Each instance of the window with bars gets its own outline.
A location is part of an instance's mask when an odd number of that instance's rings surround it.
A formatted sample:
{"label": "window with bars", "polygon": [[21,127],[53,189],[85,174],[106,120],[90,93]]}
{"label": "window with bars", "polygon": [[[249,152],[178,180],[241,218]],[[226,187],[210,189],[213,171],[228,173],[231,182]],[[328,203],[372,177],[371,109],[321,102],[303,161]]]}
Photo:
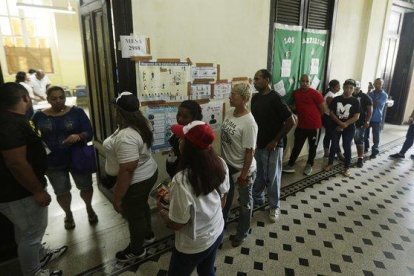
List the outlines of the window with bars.
{"label": "window with bars", "polygon": [[[26,71],[30,68],[36,68],[44,70],[47,73],[53,73],[53,67],[52,56],[49,41],[49,33],[51,22],[51,14],[39,12],[32,12],[25,10],[18,10],[16,4],[18,0],[0,0],[0,29],[2,45],[4,49],[9,74],[14,74],[20,71]],[[41,0],[24,1],[33,4],[44,4]]]}
{"label": "window with bars", "polygon": [[306,28],[329,30],[331,23],[333,10],[334,0],[276,0],[275,13],[275,22],[284,24],[297,25],[304,26],[302,27]]}

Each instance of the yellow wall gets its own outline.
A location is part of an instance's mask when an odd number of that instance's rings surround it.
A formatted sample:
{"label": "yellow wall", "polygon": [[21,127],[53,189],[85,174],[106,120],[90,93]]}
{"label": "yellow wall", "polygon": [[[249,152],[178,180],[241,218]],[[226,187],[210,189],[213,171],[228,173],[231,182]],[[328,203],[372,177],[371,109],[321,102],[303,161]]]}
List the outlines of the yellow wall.
{"label": "yellow wall", "polygon": [[[50,29],[48,31],[50,38],[50,44],[52,55],[54,70],[53,74],[49,73],[47,74],[53,84],[68,86],[73,89],[76,85],[85,85],[85,75],[80,32],[79,17],[79,13],[73,15],[53,13],[52,14]],[[2,67],[3,76],[6,81],[15,81],[15,74],[9,75],[3,46],[1,44],[0,51],[0,60]],[[59,7],[66,7],[68,2],[65,0],[55,0],[52,5]],[[79,3],[75,0],[71,0],[70,3],[75,10],[78,10]],[[21,68],[22,72],[30,68]],[[46,1],[44,5],[50,5]]]}
{"label": "yellow wall", "polygon": [[[68,86],[73,89],[77,85],[86,85],[84,65],[79,19],[79,14],[74,15],[56,14],[55,13],[57,50],[55,53],[56,84],[60,84]],[[60,0],[54,2],[62,2],[59,6],[67,6],[67,1]],[[73,7],[77,9],[76,1],[71,1]]]}

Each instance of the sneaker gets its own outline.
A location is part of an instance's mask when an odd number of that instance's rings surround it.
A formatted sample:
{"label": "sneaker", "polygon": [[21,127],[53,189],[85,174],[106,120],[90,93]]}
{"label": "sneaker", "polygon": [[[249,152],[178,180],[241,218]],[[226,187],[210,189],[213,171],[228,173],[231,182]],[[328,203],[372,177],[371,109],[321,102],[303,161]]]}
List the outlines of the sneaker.
{"label": "sneaker", "polygon": [[343,173],[342,171],[343,176],[348,177],[352,176],[351,175],[350,169],[349,168],[345,168],[347,169],[344,169]]}
{"label": "sneaker", "polygon": [[130,262],[140,258],[143,258],[146,254],[146,249],[144,248],[141,253],[135,254],[131,251],[130,246],[129,246],[123,250],[116,253],[116,259],[120,262]]}
{"label": "sneaker", "polygon": [[356,164],[358,168],[362,168],[363,166],[363,158],[358,158],[357,163],[358,164]]}
{"label": "sneaker", "polygon": [[231,240],[231,243],[232,247],[237,247],[241,245],[245,240],[244,238],[240,239],[235,237]]}
{"label": "sneaker", "polygon": [[311,175],[312,171],[312,166],[310,164],[306,164],[303,174],[308,176]]}
{"label": "sneaker", "polygon": [[52,261],[60,257],[67,251],[68,247],[66,245],[56,249],[47,249],[47,253],[44,255],[40,261],[40,265],[42,269]]}
{"label": "sneaker", "polygon": [[283,167],[282,171],[285,173],[295,173],[295,168],[294,170],[293,166],[287,165]]}
{"label": "sneaker", "polygon": [[73,217],[65,217],[64,220],[64,226],[66,230],[74,229],[76,225],[75,224]]}
{"label": "sneaker", "polygon": [[392,154],[389,156],[390,158],[401,159],[405,158],[404,154],[396,153],[394,154]]}
{"label": "sneaker", "polygon": [[155,239],[155,235],[154,232],[151,232],[151,233],[147,235],[144,239],[144,243],[143,246],[146,246],[154,242],[156,238]]}
{"label": "sneaker", "polygon": [[39,270],[33,275],[38,276],[59,276],[63,275],[63,271],[61,270],[55,270],[51,271],[48,269],[41,269]]}
{"label": "sneaker", "polygon": [[277,222],[275,221],[279,218],[280,212],[280,208],[275,208],[277,209],[271,208],[269,210],[269,220],[272,222]]}

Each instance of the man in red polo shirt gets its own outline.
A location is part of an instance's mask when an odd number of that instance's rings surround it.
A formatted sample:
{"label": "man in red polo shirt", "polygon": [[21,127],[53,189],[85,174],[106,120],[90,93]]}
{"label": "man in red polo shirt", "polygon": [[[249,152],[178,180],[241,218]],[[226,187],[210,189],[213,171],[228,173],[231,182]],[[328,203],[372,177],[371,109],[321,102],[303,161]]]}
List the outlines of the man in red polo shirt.
{"label": "man in red polo shirt", "polygon": [[312,173],[312,169],[319,139],[320,131],[322,125],[321,116],[324,112],[325,108],[324,100],[321,93],[310,87],[309,75],[302,75],[300,81],[301,86],[298,90],[294,91],[294,105],[298,118],[298,125],[295,131],[294,138],[294,146],[292,150],[288,165],[283,168],[283,172],[288,173],[293,173],[296,171],[293,167],[302,149],[305,140],[308,139],[309,149],[308,159],[304,171],[304,175],[309,175]]}

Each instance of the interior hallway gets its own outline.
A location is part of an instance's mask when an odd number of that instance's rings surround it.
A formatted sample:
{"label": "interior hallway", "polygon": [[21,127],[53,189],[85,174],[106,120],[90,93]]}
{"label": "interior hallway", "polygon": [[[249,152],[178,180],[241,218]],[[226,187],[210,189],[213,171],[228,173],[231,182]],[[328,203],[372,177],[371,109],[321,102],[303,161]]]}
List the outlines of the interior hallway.
{"label": "interior hallway", "polygon": [[[374,160],[367,161],[363,169],[352,168],[352,178],[345,178],[340,174],[320,172],[324,162],[321,157],[316,162],[313,175],[303,179],[302,171],[303,161],[296,165],[297,173],[283,176],[282,211],[279,221],[274,224],[269,223],[266,213],[261,210],[255,210],[252,222],[252,233],[240,247],[232,248],[228,236],[235,232],[235,223],[229,223],[222,248],[218,253],[216,261],[217,275],[309,275],[341,273],[345,275],[407,275],[414,274],[414,216],[414,161],[407,158],[401,161],[389,160],[388,155],[399,150],[407,129],[406,126],[386,125],[382,138],[381,154]],[[76,226],[75,230],[67,231],[63,228],[63,212],[54,200],[49,209],[49,224],[44,239],[52,248],[65,244],[69,245],[69,251],[59,260],[53,263],[48,267],[63,269],[65,275],[165,275],[169,262],[170,255],[168,251],[172,244],[171,232],[160,224],[158,214],[154,213],[153,218],[154,231],[160,240],[149,246],[147,257],[143,262],[119,267],[114,260],[115,253],[126,246],[128,241],[128,231],[124,220],[114,211],[110,202],[96,189],[93,204],[99,217],[99,223],[93,227],[88,224],[86,211],[75,187],[72,191],[74,198],[73,209]],[[19,268],[16,260],[0,266],[0,275],[18,275]],[[341,170],[339,164],[335,170]]]}

